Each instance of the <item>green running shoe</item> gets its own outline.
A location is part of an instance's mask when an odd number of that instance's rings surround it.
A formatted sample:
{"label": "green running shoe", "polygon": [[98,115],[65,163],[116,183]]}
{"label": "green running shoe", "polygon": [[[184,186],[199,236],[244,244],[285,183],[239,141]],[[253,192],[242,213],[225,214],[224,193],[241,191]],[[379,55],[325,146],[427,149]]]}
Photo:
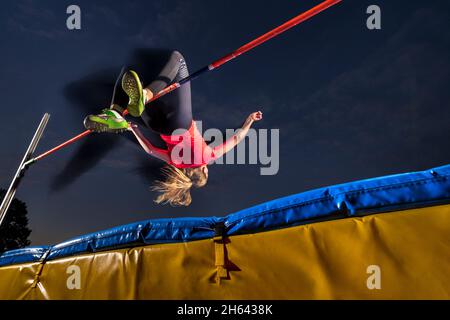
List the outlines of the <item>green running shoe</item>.
{"label": "green running shoe", "polygon": [[129,70],[123,75],[122,82],[122,87],[124,91],[125,91],[129,98],[129,102],[127,107],[128,113],[134,117],[138,117],[141,116],[145,106],[143,89],[142,84],[136,72]]}
{"label": "green running shoe", "polygon": [[101,132],[120,133],[126,131],[128,128],[128,123],[119,113],[114,110],[108,109],[104,109],[101,114],[97,115],[91,115],[87,116],[84,120],[84,125],[86,129],[96,132]]}

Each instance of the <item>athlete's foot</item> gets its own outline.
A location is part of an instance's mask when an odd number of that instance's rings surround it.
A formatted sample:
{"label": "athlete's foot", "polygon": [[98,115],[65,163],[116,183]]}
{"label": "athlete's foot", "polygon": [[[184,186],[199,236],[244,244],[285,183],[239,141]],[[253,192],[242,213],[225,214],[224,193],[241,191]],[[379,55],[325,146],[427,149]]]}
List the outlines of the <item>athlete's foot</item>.
{"label": "athlete's foot", "polygon": [[125,91],[129,98],[129,102],[127,108],[129,114],[135,117],[139,117],[144,110],[145,102],[144,91],[140,80],[136,72],[129,70],[123,75],[122,82],[122,87],[124,91]]}
{"label": "athlete's foot", "polygon": [[96,132],[101,132],[120,133],[128,130],[128,124],[126,120],[116,111],[111,109],[104,109],[101,114],[97,115],[91,115],[87,116],[84,120],[84,125],[86,129]]}
{"label": "athlete's foot", "polygon": [[123,113],[125,109],[119,105],[117,104],[112,104],[110,107],[110,109],[116,111],[121,114],[123,114]]}
{"label": "athlete's foot", "polygon": [[153,98],[153,94],[152,91],[146,88],[144,90],[143,88],[144,100],[144,104],[145,104]]}

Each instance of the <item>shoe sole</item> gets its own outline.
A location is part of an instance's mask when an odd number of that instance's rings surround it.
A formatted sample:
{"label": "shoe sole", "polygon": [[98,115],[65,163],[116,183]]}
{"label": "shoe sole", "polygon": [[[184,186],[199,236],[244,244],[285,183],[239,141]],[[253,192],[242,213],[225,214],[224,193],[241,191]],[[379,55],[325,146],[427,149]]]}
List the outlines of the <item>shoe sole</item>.
{"label": "shoe sole", "polygon": [[126,131],[128,130],[126,129],[110,129],[105,125],[97,122],[91,121],[87,116],[84,121],[84,125],[86,129],[97,133],[122,133]]}
{"label": "shoe sole", "polygon": [[143,90],[142,85],[136,72],[131,70],[126,72],[122,79],[122,87],[124,91],[125,91],[129,98],[128,111],[131,115],[135,117],[139,117],[142,113],[144,109],[143,104],[141,107],[141,101],[143,97]]}

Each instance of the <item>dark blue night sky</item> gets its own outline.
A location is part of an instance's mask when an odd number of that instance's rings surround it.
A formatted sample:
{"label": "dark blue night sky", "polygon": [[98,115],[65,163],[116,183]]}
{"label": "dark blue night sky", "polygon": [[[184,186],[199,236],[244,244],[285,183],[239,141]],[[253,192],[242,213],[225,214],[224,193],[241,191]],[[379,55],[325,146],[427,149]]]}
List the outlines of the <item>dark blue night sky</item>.
{"label": "dark blue night sky", "polygon": [[[450,89],[450,6],[447,1],[385,1],[345,0],[340,4],[214,72],[192,82],[194,116],[207,126],[222,129],[239,127],[249,112],[261,109],[266,117],[255,127],[280,130],[280,172],[274,176],[259,176],[259,165],[211,166],[208,187],[193,191],[193,204],[185,209],[153,204],[154,195],[149,189],[161,164],[149,156],[127,136],[94,136],[67,148],[31,167],[16,196],[28,204],[32,245],[51,244],[72,237],[126,223],[153,218],[224,215],[269,200],[323,186],[389,174],[419,170],[450,163]],[[183,53],[192,72],[198,69],[321,1],[177,1],[55,1],[2,1],[0,16],[0,84],[2,119],[0,130],[0,187],[6,188],[43,113],[49,112],[52,118],[37,151],[44,151],[83,130],[82,120],[86,114],[97,112],[109,103],[112,87],[99,79],[108,79],[112,85],[122,65],[140,50],[164,48],[176,49]],[[82,30],[70,32],[66,27],[66,7],[71,4],[80,5],[82,13]],[[366,7],[376,3],[382,8],[382,30],[370,31],[366,28]]]}

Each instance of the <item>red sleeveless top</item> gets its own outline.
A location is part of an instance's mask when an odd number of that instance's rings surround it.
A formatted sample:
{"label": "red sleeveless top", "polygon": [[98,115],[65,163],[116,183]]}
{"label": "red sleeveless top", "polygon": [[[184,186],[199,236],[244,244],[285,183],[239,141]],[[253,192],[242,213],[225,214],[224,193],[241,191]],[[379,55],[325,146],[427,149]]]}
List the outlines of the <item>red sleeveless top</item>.
{"label": "red sleeveless top", "polygon": [[169,164],[179,168],[193,168],[208,164],[210,162],[216,159],[213,149],[207,145],[198,129],[195,121],[192,121],[190,128],[182,133],[177,135],[160,135],[166,144],[168,153],[170,160]]}

